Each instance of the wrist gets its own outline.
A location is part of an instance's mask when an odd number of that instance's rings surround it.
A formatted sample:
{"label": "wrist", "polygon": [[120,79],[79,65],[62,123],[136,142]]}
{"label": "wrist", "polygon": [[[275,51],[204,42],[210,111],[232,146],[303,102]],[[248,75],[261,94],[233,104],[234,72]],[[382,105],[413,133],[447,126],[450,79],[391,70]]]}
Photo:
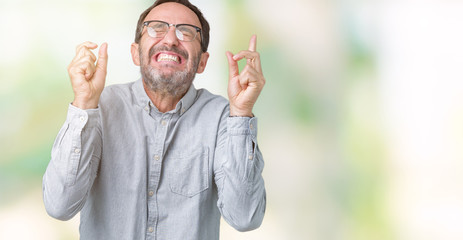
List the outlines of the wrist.
{"label": "wrist", "polygon": [[232,117],[254,117],[253,113],[251,112],[253,111],[239,111],[231,108],[230,111],[230,112],[229,116]]}
{"label": "wrist", "polygon": [[96,109],[98,106],[98,101],[92,100],[87,100],[87,101],[76,98],[75,98],[73,102],[71,104],[74,106],[83,110],[90,109]]}

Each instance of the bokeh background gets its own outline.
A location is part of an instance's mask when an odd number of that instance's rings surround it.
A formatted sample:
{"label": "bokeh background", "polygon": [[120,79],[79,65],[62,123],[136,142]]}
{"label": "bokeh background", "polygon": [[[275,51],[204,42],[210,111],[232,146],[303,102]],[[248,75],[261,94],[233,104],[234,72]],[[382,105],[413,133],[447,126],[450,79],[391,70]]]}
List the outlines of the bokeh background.
{"label": "bokeh background", "polygon": [[[197,76],[195,85],[226,96],[228,70],[225,52],[246,49],[251,35],[256,34],[267,84],[255,108],[255,113],[259,118],[259,143],[266,161],[264,172],[268,200],[266,216],[260,229],[241,234],[224,223],[220,231],[223,240],[242,239],[386,240],[422,240],[463,239],[463,13],[463,2],[456,0],[388,0],[192,0],[204,13],[211,25],[210,59],[205,73]],[[73,96],[66,69],[74,54],[75,45],[87,40],[109,43],[109,59],[107,85],[132,81],[140,78],[139,70],[132,63],[129,51],[139,14],[153,1],[105,0],[10,0],[0,0],[0,239],[78,239],[78,216],[66,222],[51,219],[44,210],[41,191],[41,179],[50,158],[50,152],[55,136],[65,119],[67,107]]]}

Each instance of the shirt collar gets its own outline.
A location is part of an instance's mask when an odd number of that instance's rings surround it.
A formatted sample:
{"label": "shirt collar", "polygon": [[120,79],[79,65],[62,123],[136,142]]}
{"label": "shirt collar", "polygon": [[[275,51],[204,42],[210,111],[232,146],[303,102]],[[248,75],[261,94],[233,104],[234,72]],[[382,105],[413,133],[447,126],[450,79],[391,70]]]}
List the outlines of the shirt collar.
{"label": "shirt collar", "polygon": [[[191,84],[187,92],[177,104],[174,110],[168,111],[171,113],[176,113],[178,112],[181,116],[182,115],[192,106],[195,101],[197,93],[197,91],[193,84]],[[142,79],[141,78],[135,82],[133,86],[133,90],[138,105],[144,109],[155,107],[151,102],[151,101],[146,93],[144,88],[143,85]]]}

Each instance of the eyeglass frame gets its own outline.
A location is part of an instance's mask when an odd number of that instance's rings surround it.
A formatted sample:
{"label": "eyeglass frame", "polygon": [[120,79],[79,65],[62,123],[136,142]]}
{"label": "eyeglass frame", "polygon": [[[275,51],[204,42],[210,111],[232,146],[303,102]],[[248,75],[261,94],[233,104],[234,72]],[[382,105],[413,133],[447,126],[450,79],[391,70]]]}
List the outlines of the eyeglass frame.
{"label": "eyeglass frame", "polygon": [[[148,27],[148,25],[152,22],[158,22],[166,24],[168,27],[168,29],[173,26],[177,31],[177,26],[190,26],[194,28],[195,28],[197,34],[199,32],[201,36],[201,40],[200,44],[202,48],[203,37],[202,30],[202,29],[194,25],[182,23],[180,24],[172,24],[164,21],[158,20],[150,20],[148,21],[143,22],[143,26]],[[196,37],[196,34],[195,37],[190,41],[179,40],[183,42],[193,42]],[[167,35],[168,31],[167,31],[165,35],[161,38],[163,38]],[[177,35],[176,33],[176,36],[178,39]],[[148,34],[149,36],[149,33]]]}

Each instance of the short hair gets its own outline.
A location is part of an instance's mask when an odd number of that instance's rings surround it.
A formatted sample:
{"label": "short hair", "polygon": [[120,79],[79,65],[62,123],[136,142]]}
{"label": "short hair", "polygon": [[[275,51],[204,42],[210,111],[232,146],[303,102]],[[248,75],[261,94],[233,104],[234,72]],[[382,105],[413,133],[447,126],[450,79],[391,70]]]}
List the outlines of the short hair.
{"label": "short hair", "polygon": [[195,13],[199,20],[201,24],[201,46],[202,52],[207,52],[209,41],[209,37],[210,27],[208,21],[204,17],[199,9],[194,5],[187,0],[157,0],[148,8],[140,15],[137,25],[135,36],[135,43],[139,43],[140,41],[144,25],[143,24],[144,20],[151,10],[160,5],[164,3],[171,2],[178,3],[183,5],[187,7]]}

